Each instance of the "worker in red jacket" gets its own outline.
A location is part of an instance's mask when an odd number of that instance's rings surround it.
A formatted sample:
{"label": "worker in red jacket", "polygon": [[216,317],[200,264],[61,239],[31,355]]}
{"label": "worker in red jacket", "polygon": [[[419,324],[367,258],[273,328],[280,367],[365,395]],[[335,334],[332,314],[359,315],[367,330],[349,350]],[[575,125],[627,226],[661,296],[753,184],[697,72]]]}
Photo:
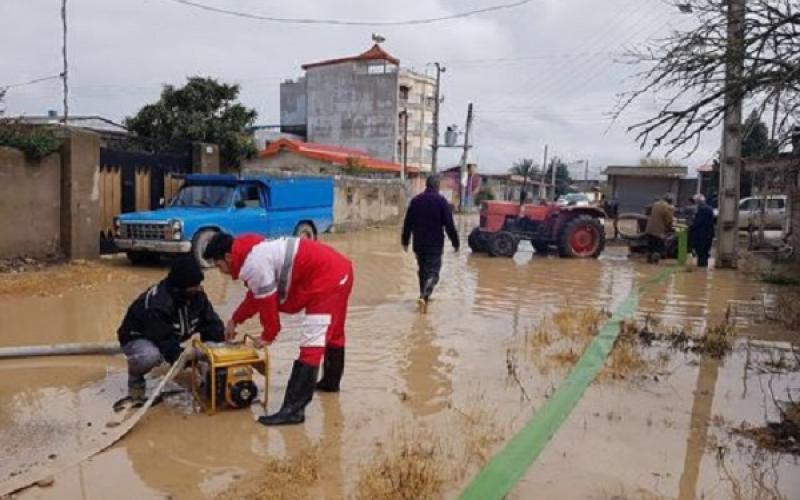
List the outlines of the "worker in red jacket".
{"label": "worker in red jacket", "polygon": [[[244,282],[248,290],[246,296],[226,325],[225,334],[227,341],[235,338],[235,327],[258,313],[263,330],[261,339],[270,344],[281,330],[279,312],[295,314],[305,310],[300,342],[300,356],[294,363],[282,406],[276,414],[259,417],[259,422],[265,425],[297,424],[304,422],[304,409],[311,400],[315,389],[330,392],[338,392],[344,367],[345,341],[345,325],[348,301],[353,285],[353,271],[351,262],[329,246],[309,239],[289,238],[267,240],[257,235],[244,235],[236,238],[224,233],[219,233],[213,237],[204,251],[204,258],[215,263],[220,271]],[[324,353],[323,378],[317,383],[318,369]]]}

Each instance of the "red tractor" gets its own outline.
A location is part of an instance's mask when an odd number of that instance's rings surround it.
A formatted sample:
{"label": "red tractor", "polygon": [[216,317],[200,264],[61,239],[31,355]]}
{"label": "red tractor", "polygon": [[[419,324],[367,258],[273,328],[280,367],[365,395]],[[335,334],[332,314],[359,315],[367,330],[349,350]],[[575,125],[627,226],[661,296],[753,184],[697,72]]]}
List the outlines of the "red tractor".
{"label": "red tractor", "polygon": [[521,240],[529,240],[537,253],[546,253],[552,247],[556,247],[561,257],[596,258],[603,251],[605,244],[605,233],[603,220],[606,216],[605,212],[598,208],[586,206],[559,206],[555,204],[523,205],[514,202],[494,201],[482,201],[480,211],[480,225],[469,234],[468,243],[473,252],[487,253],[492,256],[513,257]]}

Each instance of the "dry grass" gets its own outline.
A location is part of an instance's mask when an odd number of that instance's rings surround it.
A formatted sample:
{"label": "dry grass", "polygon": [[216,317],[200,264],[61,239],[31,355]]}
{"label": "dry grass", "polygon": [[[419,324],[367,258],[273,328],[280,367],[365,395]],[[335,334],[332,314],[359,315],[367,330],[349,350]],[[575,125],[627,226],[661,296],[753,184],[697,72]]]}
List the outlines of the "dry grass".
{"label": "dry grass", "polygon": [[577,362],[586,346],[598,332],[603,322],[607,320],[607,314],[592,308],[577,308],[567,305],[544,319],[528,332],[525,338],[525,352],[543,374],[554,368],[569,368]]}
{"label": "dry grass", "polygon": [[364,466],[356,487],[355,498],[362,500],[392,500],[396,499],[409,500],[439,498],[445,481],[446,471],[443,461],[444,456],[440,439],[428,430],[416,430],[412,432],[401,430],[395,437],[389,449],[378,451],[371,461]]}
{"label": "dry grass", "polygon": [[461,464],[457,467],[455,476],[459,479],[465,475],[473,465],[484,465],[491,456],[492,448],[504,439],[504,430],[496,422],[496,409],[486,401],[485,395],[480,394],[475,397],[469,398],[469,402],[464,410],[453,408],[458,413],[456,425],[448,426],[449,430],[458,434],[450,441],[456,445],[463,444],[463,449],[450,450],[453,457],[461,457]]}
{"label": "dry grass", "polygon": [[314,446],[295,456],[283,459],[268,458],[258,472],[236,481],[233,485],[217,497],[220,500],[301,500],[309,497],[304,487],[319,480],[320,460],[319,448]]}
{"label": "dry grass", "polygon": [[592,308],[584,308],[576,309],[568,306],[555,313],[552,317],[552,322],[556,327],[560,337],[578,341],[593,337],[598,333],[600,325],[607,319],[607,314]]}
{"label": "dry grass", "polygon": [[565,350],[556,352],[548,355],[549,359],[560,365],[565,366],[570,366],[575,364],[580,358],[580,353],[577,352],[570,347]]}
{"label": "dry grass", "polygon": [[362,465],[354,496],[358,499],[383,500],[401,500],[441,498],[446,487],[460,483],[468,474],[488,461],[495,446],[503,440],[504,432],[497,423],[494,407],[487,402],[484,394],[480,393],[470,398],[463,409],[452,407],[453,413],[449,415],[444,424],[433,429],[418,426],[417,422],[397,427],[391,434],[391,441],[378,449],[368,462]]}

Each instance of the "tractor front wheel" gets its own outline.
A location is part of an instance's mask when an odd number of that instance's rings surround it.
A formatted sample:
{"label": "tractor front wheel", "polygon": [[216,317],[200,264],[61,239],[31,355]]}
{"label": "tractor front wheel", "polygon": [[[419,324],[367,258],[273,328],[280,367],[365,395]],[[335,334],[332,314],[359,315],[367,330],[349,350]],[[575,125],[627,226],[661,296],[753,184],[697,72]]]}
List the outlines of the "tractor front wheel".
{"label": "tractor front wheel", "polygon": [[519,241],[510,231],[499,231],[489,236],[489,253],[491,256],[512,257],[516,252],[518,247]]}
{"label": "tractor front wheel", "polygon": [[486,235],[478,228],[476,226],[471,232],[468,237],[468,244],[472,252],[479,253],[483,253],[488,252],[489,246]]}
{"label": "tractor front wheel", "polygon": [[591,258],[597,258],[603,250],[605,245],[605,236],[603,227],[597,218],[586,215],[580,215],[568,222],[560,234],[559,243],[559,256],[564,257]]}

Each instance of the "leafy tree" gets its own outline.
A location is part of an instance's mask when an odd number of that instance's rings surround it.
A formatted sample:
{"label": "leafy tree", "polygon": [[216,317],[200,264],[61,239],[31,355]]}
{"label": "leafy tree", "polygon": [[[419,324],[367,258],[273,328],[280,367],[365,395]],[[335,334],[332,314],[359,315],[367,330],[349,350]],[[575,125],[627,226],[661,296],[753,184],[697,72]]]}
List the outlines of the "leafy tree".
{"label": "leafy tree", "polygon": [[256,150],[248,129],[252,126],[257,115],[256,111],[245,107],[237,102],[239,86],[220,83],[216,79],[200,77],[190,77],[184,87],[178,88],[165,84],[158,102],[144,106],[135,116],[126,119],[126,126],[138,135],[155,140],[158,144],[167,145],[182,141],[199,141],[219,144],[222,164],[226,167],[239,167],[242,160],[255,156]]}
{"label": "leafy tree", "polygon": [[756,110],[753,110],[746,120],[743,127],[742,152],[742,157],[747,158],[762,158],[778,153],[777,146],[769,139],[769,135],[767,127],[760,119],[759,115]]}
{"label": "leafy tree", "polygon": [[520,176],[532,180],[541,175],[541,172],[539,166],[534,164],[532,159],[523,158],[515,162],[509,171],[511,174]]}
{"label": "leafy tree", "polygon": [[[758,112],[754,109],[748,117],[743,125],[742,152],[742,158],[761,158],[770,156],[778,152],[777,144],[770,140],[767,127],[760,118]],[[742,169],[740,173],[740,193],[741,197],[752,196],[753,180],[753,174]]]}
{"label": "leafy tree", "polygon": [[569,192],[569,187],[572,181],[567,164],[563,162],[560,158],[554,157],[550,162],[545,176],[548,180],[552,179],[553,168],[556,168],[556,176],[555,195],[558,197]]}

